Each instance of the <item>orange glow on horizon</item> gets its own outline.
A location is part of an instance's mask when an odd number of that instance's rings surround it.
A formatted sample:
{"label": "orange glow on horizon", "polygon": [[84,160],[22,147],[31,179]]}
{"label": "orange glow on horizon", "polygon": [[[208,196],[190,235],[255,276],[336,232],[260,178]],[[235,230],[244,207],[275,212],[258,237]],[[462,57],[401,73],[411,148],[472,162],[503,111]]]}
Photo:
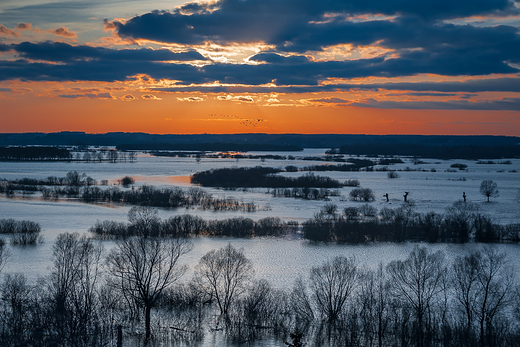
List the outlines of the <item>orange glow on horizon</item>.
{"label": "orange glow on horizon", "polygon": [[[447,95],[406,96],[406,91],[362,91],[296,94],[272,93],[246,93],[161,92],[138,82],[122,83],[29,83],[13,82],[0,85],[11,92],[0,92],[0,132],[42,132],[81,131],[89,133],[128,132],[140,132],[162,134],[295,133],[404,134],[499,135],[520,136],[520,111],[433,110],[429,109],[390,109],[350,106],[351,103],[365,103],[371,100],[394,102],[400,101],[419,102],[434,102],[438,100],[461,100],[457,94]],[[487,92],[473,95],[467,102],[477,102],[481,99],[492,100],[500,96],[514,98],[514,94],[498,94]]]}

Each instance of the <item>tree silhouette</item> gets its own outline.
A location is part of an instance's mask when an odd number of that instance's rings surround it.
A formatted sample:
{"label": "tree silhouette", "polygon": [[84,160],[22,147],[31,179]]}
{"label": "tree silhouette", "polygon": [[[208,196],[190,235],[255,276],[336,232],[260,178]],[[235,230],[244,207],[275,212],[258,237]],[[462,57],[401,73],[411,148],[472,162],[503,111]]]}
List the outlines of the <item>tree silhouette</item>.
{"label": "tree silhouette", "polygon": [[488,202],[490,201],[490,197],[498,197],[499,193],[496,182],[495,182],[491,180],[482,180],[480,187],[480,193],[486,197]]}
{"label": "tree silhouette", "polygon": [[221,315],[226,316],[235,300],[247,290],[247,286],[253,275],[253,267],[251,261],[245,257],[244,251],[236,249],[229,244],[218,250],[213,250],[205,254],[200,260],[196,268],[196,279],[202,292],[215,299],[220,310]]}
{"label": "tree silhouette", "polygon": [[157,303],[166,289],[171,287],[186,271],[186,266],[179,264],[179,258],[191,250],[191,244],[185,239],[164,239],[139,237],[122,240],[107,257],[108,268],[113,280],[110,285],[120,292],[128,302],[144,308],[146,337],[149,338],[151,334],[151,310]]}

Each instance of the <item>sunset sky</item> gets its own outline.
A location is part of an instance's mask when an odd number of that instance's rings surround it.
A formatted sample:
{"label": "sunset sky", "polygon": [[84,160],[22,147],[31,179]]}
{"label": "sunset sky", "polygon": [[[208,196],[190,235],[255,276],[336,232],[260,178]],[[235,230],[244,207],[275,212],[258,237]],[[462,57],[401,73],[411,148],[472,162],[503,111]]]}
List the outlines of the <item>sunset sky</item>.
{"label": "sunset sky", "polygon": [[0,132],[38,132],[77,131],[100,133],[115,131],[160,133],[323,133],[408,134],[483,134],[520,136],[520,1],[495,0],[232,0],[185,2],[180,0],[0,0]]}

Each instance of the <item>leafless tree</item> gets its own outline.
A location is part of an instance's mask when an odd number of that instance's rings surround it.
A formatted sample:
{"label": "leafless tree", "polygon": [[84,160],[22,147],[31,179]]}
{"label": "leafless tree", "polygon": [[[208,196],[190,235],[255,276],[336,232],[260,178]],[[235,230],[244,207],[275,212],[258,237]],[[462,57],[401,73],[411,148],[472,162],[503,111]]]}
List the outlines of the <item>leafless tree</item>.
{"label": "leafless tree", "polygon": [[496,318],[508,307],[513,293],[514,283],[514,273],[512,268],[509,264],[504,253],[499,253],[495,247],[485,247],[481,255],[476,254],[479,261],[477,277],[477,289],[475,299],[475,316],[478,321],[480,334],[480,346],[495,346],[493,341]]}
{"label": "leafless tree", "polygon": [[297,320],[301,320],[309,322],[314,319],[314,314],[313,307],[310,296],[307,291],[307,289],[303,280],[300,276],[297,280],[296,280],[290,295],[290,305],[291,309]]}
{"label": "leafless tree", "polygon": [[107,257],[108,270],[112,278],[110,285],[126,299],[129,305],[135,305],[144,309],[146,337],[151,337],[151,309],[155,307],[159,299],[166,289],[171,287],[186,272],[186,265],[179,265],[179,258],[191,250],[192,244],[187,239],[165,239],[136,237],[120,241]]}
{"label": "leafless tree", "polygon": [[354,259],[339,256],[330,261],[325,262],[322,266],[313,267],[310,272],[310,286],[317,309],[329,323],[334,323],[339,317],[343,309],[346,302],[350,297],[357,284],[359,273],[356,263]]}
{"label": "leafless tree", "polygon": [[96,293],[100,270],[100,260],[102,249],[91,240],[77,234],[66,233],[59,235],[53,248],[53,267],[48,282],[48,291],[52,305],[51,312],[53,316],[54,329],[51,333],[56,333],[58,338],[66,344],[81,339],[87,339],[95,325],[97,306]]}
{"label": "leafless tree", "polygon": [[488,202],[490,201],[490,197],[498,197],[499,193],[497,183],[491,180],[484,180],[481,182],[480,189],[480,193],[486,197]]}
{"label": "leafless tree", "polygon": [[460,256],[456,258],[453,264],[452,280],[454,292],[454,296],[465,317],[465,324],[466,336],[470,337],[471,334],[474,314],[474,307],[475,303],[474,299],[477,289],[477,278],[479,270],[481,254],[476,251],[465,256]]}
{"label": "leafless tree", "polygon": [[9,252],[7,248],[6,249],[6,244],[3,238],[0,238],[0,271],[2,270],[5,265],[6,262],[9,255]]}
{"label": "leafless tree", "polygon": [[195,279],[201,290],[215,300],[219,308],[221,315],[225,317],[228,313],[233,303],[247,290],[254,273],[253,265],[249,259],[247,259],[243,251],[235,249],[230,243],[228,245],[218,250],[213,250],[205,254],[200,260],[196,268],[196,274]]}
{"label": "leafless tree", "polygon": [[137,153],[135,152],[128,152],[128,157],[129,161],[133,163],[134,162],[135,162],[137,157]]}
{"label": "leafless tree", "polygon": [[465,256],[457,257],[453,265],[453,285],[455,298],[465,317],[465,340],[472,341],[479,336],[480,346],[492,346],[494,335],[493,331],[496,319],[508,306],[512,297],[514,280],[513,272],[504,254],[500,253],[494,248],[489,247],[481,251],[475,251]]}
{"label": "leafless tree", "polygon": [[156,237],[160,230],[160,220],[158,216],[158,211],[154,208],[146,206],[133,206],[128,213],[128,218],[131,224],[131,228],[135,230],[134,234],[145,237],[151,236],[155,235]]}
{"label": "leafless tree", "polygon": [[71,171],[66,174],[66,181],[69,186],[76,186],[76,187],[84,185],[85,181],[86,175],[85,173],[81,174],[76,171]]}
{"label": "leafless tree", "polygon": [[425,321],[427,313],[432,309],[444,288],[444,282],[446,271],[444,256],[443,252],[430,252],[424,247],[418,247],[416,246],[405,261],[393,261],[387,265],[387,270],[394,295],[410,305],[414,311],[417,321],[417,327],[418,335],[417,344],[421,347],[424,345],[425,337]]}
{"label": "leafless tree", "polygon": [[385,333],[389,324],[389,310],[390,306],[389,303],[391,295],[390,290],[390,285],[388,281],[382,264],[380,264],[376,271],[368,271],[363,274],[360,289],[360,293],[358,297],[360,310],[360,317],[362,321],[362,326],[365,333],[366,345],[372,346],[374,337],[377,337],[377,346],[382,347]]}
{"label": "leafless tree", "polygon": [[1,290],[2,300],[5,306],[2,312],[3,330],[3,336],[8,335],[13,346],[19,346],[25,345],[30,338],[31,327],[29,323],[28,311],[33,299],[32,295],[32,287],[28,285],[24,274],[7,274],[2,285]]}

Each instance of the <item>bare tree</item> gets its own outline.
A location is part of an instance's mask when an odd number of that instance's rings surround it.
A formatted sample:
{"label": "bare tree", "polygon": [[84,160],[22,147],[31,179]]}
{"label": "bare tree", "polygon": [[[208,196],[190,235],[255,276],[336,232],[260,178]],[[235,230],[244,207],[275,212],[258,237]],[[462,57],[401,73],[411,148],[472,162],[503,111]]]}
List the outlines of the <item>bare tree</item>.
{"label": "bare tree", "polygon": [[477,284],[478,274],[482,256],[480,252],[473,252],[465,256],[460,256],[456,258],[453,264],[452,279],[452,285],[454,292],[454,296],[463,313],[465,320],[465,334],[467,339],[469,340],[472,334],[473,328],[475,307],[476,303],[475,298],[477,294]]}
{"label": "bare tree", "polygon": [[499,193],[497,183],[491,180],[484,180],[481,182],[480,189],[480,193],[486,197],[488,202],[490,201],[490,197],[498,197]]}
{"label": "bare tree", "polygon": [[216,300],[221,315],[226,316],[235,300],[243,294],[247,289],[254,272],[252,263],[245,255],[243,250],[238,250],[229,244],[218,250],[213,250],[205,254],[200,260],[196,268],[196,275],[195,279],[199,286],[200,290]]}
{"label": "bare tree", "polygon": [[290,295],[290,306],[297,320],[301,320],[309,322],[314,320],[314,316],[313,307],[310,296],[307,291],[306,285],[301,277],[296,280]]}
{"label": "bare tree", "polygon": [[347,300],[351,295],[357,283],[359,275],[355,259],[338,256],[318,267],[313,267],[310,272],[310,285],[317,308],[322,315],[330,323],[334,323],[339,317]]}
{"label": "bare tree", "polygon": [[481,251],[475,251],[465,256],[457,257],[453,266],[454,295],[465,317],[465,340],[474,341],[478,336],[481,346],[493,346],[494,342],[496,319],[508,306],[512,297],[514,280],[513,271],[503,253],[498,253],[496,249],[488,247]]}
{"label": "bare tree", "polygon": [[47,287],[51,304],[51,313],[53,317],[54,329],[51,333],[56,334],[57,338],[66,343],[88,338],[95,326],[97,284],[99,277],[99,261],[103,249],[99,246],[95,245],[93,241],[77,234],[66,233],[59,235],[53,248],[53,268],[49,278]]}
{"label": "bare tree", "polygon": [[120,292],[130,305],[136,305],[145,310],[145,328],[147,337],[151,336],[151,310],[157,303],[164,291],[172,286],[186,272],[186,265],[179,265],[179,258],[191,250],[192,244],[187,239],[168,239],[146,238],[139,237],[120,241],[107,258],[108,268],[112,278],[111,286]]}
{"label": "bare tree", "polygon": [[388,281],[382,264],[381,263],[376,271],[368,271],[363,274],[359,297],[360,317],[362,321],[362,326],[365,334],[366,344],[372,347],[374,336],[377,336],[377,343],[379,347],[383,346],[384,335],[390,320],[389,313],[390,289],[390,285]]}
{"label": "bare tree", "polygon": [[3,238],[0,238],[0,271],[2,270],[5,265],[6,262],[9,255],[9,252],[6,247],[6,244]]}
{"label": "bare tree", "polygon": [[499,253],[494,247],[485,247],[480,257],[477,279],[477,294],[475,298],[476,303],[475,310],[475,315],[478,320],[480,335],[480,346],[495,346],[493,340],[495,334],[494,330],[497,318],[509,305],[514,286],[514,273],[508,262],[504,253]]}
{"label": "bare tree", "polygon": [[434,253],[430,252],[424,247],[418,247],[416,246],[405,261],[393,261],[387,265],[387,269],[394,294],[399,298],[411,306],[416,316],[418,336],[417,343],[420,347],[424,346],[425,334],[425,319],[427,314],[436,302],[444,288],[443,284],[446,272],[445,262],[443,253],[439,251]]}
{"label": "bare tree", "polygon": [[28,320],[31,302],[34,298],[32,296],[32,288],[26,282],[26,277],[22,274],[7,274],[1,288],[2,299],[5,305],[5,309],[2,313],[4,342],[7,335],[13,346],[19,346],[26,345],[31,337],[31,327]]}
{"label": "bare tree", "polygon": [[128,159],[129,159],[131,163],[135,162],[137,157],[137,153],[135,152],[128,152]]}
{"label": "bare tree", "polygon": [[84,185],[86,176],[86,173],[80,174],[76,171],[71,171],[66,174],[66,183],[70,186],[76,186],[76,187]]}
{"label": "bare tree", "polygon": [[158,216],[158,211],[154,208],[146,206],[133,206],[128,213],[128,218],[131,224],[130,228],[134,229],[135,233],[133,234],[145,237],[152,236],[158,236],[160,229],[160,220]]}

